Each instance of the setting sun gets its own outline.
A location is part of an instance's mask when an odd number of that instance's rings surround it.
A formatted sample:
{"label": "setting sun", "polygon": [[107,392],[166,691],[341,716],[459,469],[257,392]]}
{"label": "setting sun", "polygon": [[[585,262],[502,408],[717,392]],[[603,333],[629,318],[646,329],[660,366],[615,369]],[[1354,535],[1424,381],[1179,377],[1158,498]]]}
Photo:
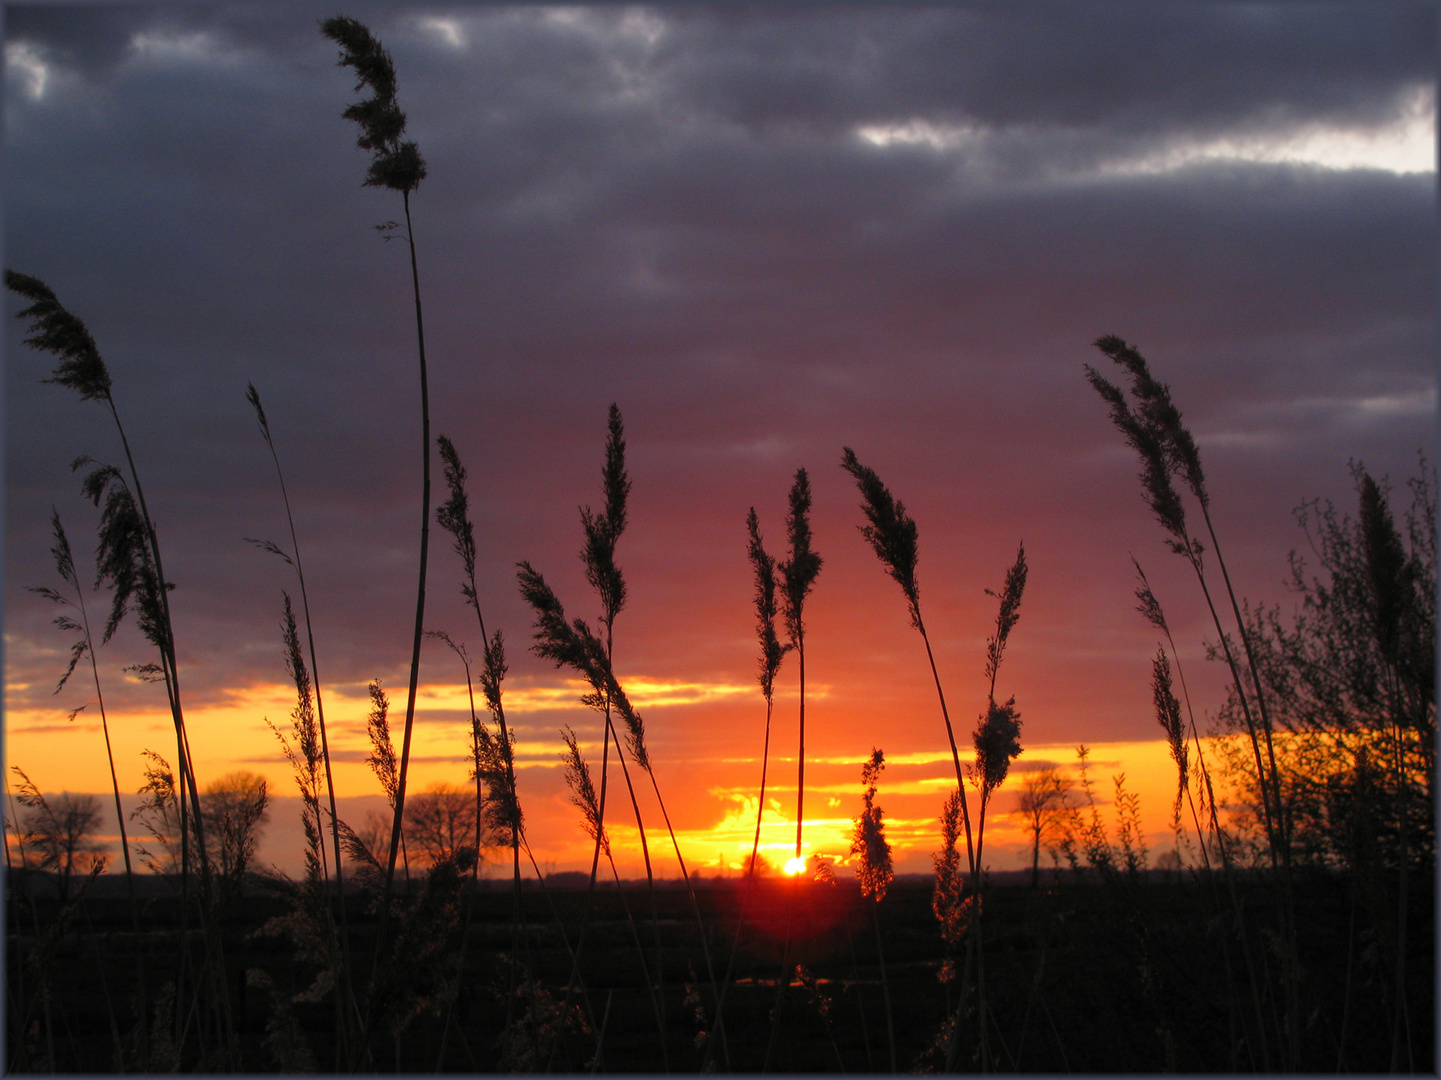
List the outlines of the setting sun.
{"label": "setting sun", "polygon": [[552,1072],[1333,1072],[1434,1070],[1436,238],[1436,4],[934,5],[365,5],[367,21],[274,5],[8,4],[5,6],[5,509],[3,630],[7,996],[0,1062],[9,1072]]}

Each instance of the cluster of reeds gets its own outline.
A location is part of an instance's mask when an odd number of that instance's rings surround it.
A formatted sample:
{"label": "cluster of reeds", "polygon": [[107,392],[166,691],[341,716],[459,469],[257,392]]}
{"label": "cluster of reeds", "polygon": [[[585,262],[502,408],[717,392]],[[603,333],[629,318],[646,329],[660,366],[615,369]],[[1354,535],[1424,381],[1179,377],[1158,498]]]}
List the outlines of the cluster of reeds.
{"label": "cluster of reeds", "polygon": [[[1234,844],[1217,816],[1217,798],[1193,715],[1190,724],[1205,822],[1190,787],[1191,764],[1180,704],[1172,689],[1171,657],[1175,658],[1188,714],[1192,712],[1177,650],[1163,611],[1137,562],[1139,611],[1166,639],[1151,663],[1156,716],[1179,769],[1173,820],[1179,836],[1181,800],[1188,799],[1203,863],[1209,870],[1211,850],[1218,854],[1229,894],[1236,938],[1243,947],[1254,1020],[1246,1042],[1255,1055],[1253,1066],[1294,1069],[1300,1064],[1305,1013],[1294,886],[1299,792],[1308,785],[1305,775],[1288,774],[1276,746],[1288,734],[1277,730],[1274,698],[1294,697],[1296,689],[1269,648],[1265,624],[1242,613],[1221,552],[1198,448],[1166,386],[1153,376],[1143,355],[1120,338],[1107,335],[1095,345],[1130,377],[1130,397],[1087,364],[1086,377],[1109,406],[1112,421],[1141,459],[1141,486],[1151,511],[1166,533],[1168,546],[1191,566],[1217,632],[1212,652],[1224,661],[1231,676],[1228,712],[1239,717],[1250,751],[1249,772],[1276,896],[1276,938],[1281,946],[1280,1012],[1268,1018],[1263,1002],[1271,990],[1250,945],[1249,921],[1237,893]],[[1406,747],[1415,731],[1424,741],[1428,712],[1423,698],[1434,692],[1434,677],[1402,675],[1405,668],[1434,671],[1434,648],[1415,648],[1427,636],[1418,628],[1434,618],[1434,599],[1415,602],[1423,562],[1407,554],[1378,484],[1358,470],[1359,519],[1354,567],[1333,566],[1335,588],[1357,591],[1350,607],[1360,615],[1347,636],[1361,657],[1355,671],[1377,666],[1387,730],[1382,743],[1390,753],[1399,826],[1396,930],[1394,943],[1392,1068],[1410,1058],[1405,991],[1409,869],[1407,824],[1411,774]],[[1224,626],[1203,543],[1190,529],[1185,491],[1200,514],[1232,623]],[[1331,726],[1333,743],[1341,735],[1347,711],[1333,696],[1334,715],[1319,722]],[[1403,704],[1402,686],[1428,687]],[[1364,752],[1358,755],[1357,775],[1365,770]],[[1277,637],[1285,639],[1279,623],[1272,622]]]}
{"label": "cluster of reeds", "polygon": [[[1017,621],[1028,570],[1022,545],[1000,591],[995,633],[988,639],[985,672],[988,683],[988,701],[974,732],[975,764],[968,778],[963,772],[960,756],[929,638],[921,615],[917,577],[918,527],[873,470],[861,464],[849,446],[843,450],[842,466],[857,482],[867,523],[859,529],[905,597],[912,624],[922,636],[936,688],[956,776],[956,787],[942,811],[943,846],[937,858],[937,911],[947,938],[965,941],[965,957],[957,1016],[947,1026],[946,1068],[953,1068],[961,1049],[961,1016],[968,1007],[972,988],[977,994],[974,1031],[977,1060],[983,1069],[990,1067],[984,961],[981,932],[981,874],[986,814],[993,794],[1005,780],[1011,762],[1020,752],[1020,720],[1014,697],[998,704],[995,695],[996,679],[1009,637]],[[959,881],[957,810],[966,841],[968,878]],[[969,779],[980,795],[974,831],[966,787]]]}
{"label": "cluster of reeds", "polygon": [[[220,926],[249,883],[266,788],[198,785],[182,703],[175,637],[160,546],[106,366],[89,332],[41,280],[7,270],[6,286],[26,300],[27,344],[59,358],[48,379],[106,407],[124,450],[125,468],[77,458],[83,494],[99,510],[96,587],[111,594],[101,639],[93,638],[82,582],[58,511],[52,517],[54,563],[62,587],[35,590],[61,608],[55,625],[74,636],[57,692],[89,656],[125,862],[136,971],[128,1031],[110,1006],[112,1056],[116,1069],[244,1069],[254,1064],[241,1039],[245,987],[257,992],[266,1017],[259,1051],[281,1071],[401,1069],[421,1018],[438,1023],[437,1070],[458,1041],[478,1069],[483,1059],[466,1039],[462,989],[484,848],[509,851],[511,887],[510,951],[486,958],[505,1014],[488,1062],[505,1069],[605,1068],[615,993],[609,988],[598,1016],[586,979],[601,856],[611,869],[656,1031],[656,1059],[668,1072],[676,1033],[687,1034],[694,1068],[731,1068],[726,1009],[758,876],[776,682],[787,654],[795,653],[799,689],[795,844],[785,888],[786,926],[762,1068],[773,1062],[788,998],[819,1023],[842,1070],[841,998],[793,951],[792,928],[815,883],[836,884],[831,862],[805,851],[807,690],[805,606],[824,562],[812,544],[810,475],[798,468],[788,493],[787,550],[779,560],[766,550],[754,507],[745,521],[759,648],[757,679],[766,705],[755,835],[723,978],[717,980],[707,925],[646,744],[646,726],[617,673],[614,632],[629,589],[617,558],[631,490],[621,409],[609,406],[599,509],[581,508],[582,566],[601,610],[597,622],[569,616],[556,593],[529,561],[516,564],[519,590],[534,616],[531,652],[585,681],[580,702],[599,718],[598,779],[572,726],[562,728],[564,776],[594,850],[578,926],[568,925],[547,893],[569,971],[563,992],[542,984],[525,909],[523,852],[543,892],[546,880],[529,845],[516,779],[516,735],[505,714],[506,639],[486,623],[464,464],[450,438],[435,438],[449,496],[433,513],[461,563],[460,594],[478,620],[480,660],[447,631],[425,629],[432,465],[424,322],[410,199],[428,172],[397,102],[397,76],[389,53],[362,23],[341,15],[320,25],[367,96],[343,111],[371,159],[363,184],[398,192],[408,248],[419,365],[422,463],[418,578],[404,723],[396,749],[386,692],[371,682],[367,762],[390,806],[390,820],[365,836],[339,817],[311,611],[298,534],[273,433],[255,386],[246,391],[279,481],[290,542],[251,541],[294,568],[301,610],[283,591],[282,657],[296,696],[288,729],[272,724],[297,784],[305,844],[303,880],[264,882],[275,913],[246,939],[282,937],[291,945],[283,973],[253,966],[235,982],[234,944]],[[1151,661],[1152,701],[1178,774],[1171,818],[1180,853],[1186,804],[1215,913],[1229,922],[1219,941],[1236,1067],[1299,1069],[1307,1017],[1293,875],[1299,779],[1286,771],[1286,731],[1276,718],[1276,676],[1255,621],[1244,616],[1220,552],[1198,448],[1170,394],[1132,345],[1108,336],[1095,344],[1130,377],[1129,395],[1088,365],[1085,373],[1141,462],[1142,490],[1173,551],[1193,569],[1215,627],[1247,745],[1275,928],[1247,907],[1234,823],[1226,827],[1167,617],[1138,561],[1138,610],[1164,638]],[[863,537],[900,590],[926,652],[956,779],[942,807],[930,905],[940,925],[935,966],[948,990],[944,1021],[928,1052],[944,1069],[1019,1067],[1047,956],[1044,940],[1013,1050],[1004,1040],[986,973],[986,828],[1022,743],[1016,696],[997,697],[998,677],[1029,577],[1023,545],[1003,579],[982,671],[988,690],[971,735],[973,763],[965,766],[918,596],[918,526],[882,481],[846,446],[840,463],[860,491]],[[1371,808],[1370,788],[1390,777],[1397,869],[1395,928],[1390,945],[1391,1067],[1410,1064],[1407,938],[1412,850],[1435,840],[1415,833],[1418,813],[1434,804],[1434,703],[1434,610],[1417,601],[1433,579],[1403,543],[1380,485],[1361,472],[1355,563],[1366,646],[1378,672],[1379,732],[1360,749],[1345,797]],[[131,612],[156,656],[135,673],[164,688],[175,731],[174,762],[147,748],[140,855],[150,868],[179,877],[178,950],[159,988],[151,985],[118,780],[97,655]],[[106,862],[82,844],[96,807],[47,798],[17,767],[19,810],[10,813],[20,864],[57,872],[60,909],[46,926],[31,895],[29,942],[16,964],[10,1031],[21,1035],[8,1063],[33,1072],[59,1068],[52,971],[60,940],[84,911],[70,879],[89,865],[81,895]],[[1137,926],[1134,966],[1148,992],[1159,984],[1153,938],[1136,895],[1148,860],[1137,797],[1114,777],[1115,839],[1102,821],[1085,746],[1079,747],[1079,801],[1054,769],[1035,772],[1019,804],[1032,832],[1032,888],[1048,824],[1056,856],[1126,889],[1125,923]],[[406,795],[423,645],[427,638],[446,644],[462,666],[469,698],[468,748],[474,815],[413,880],[406,836],[422,797]],[[886,758],[878,748],[861,765],[862,803],[849,850],[875,935],[891,1072],[903,1067],[881,909],[896,876],[877,791]],[[646,780],[666,828],[694,920],[705,978],[687,955],[685,983],[668,989],[656,868],[642,811]],[[646,943],[616,866],[607,800],[624,787],[645,868],[652,941]],[[1156,1028],[1170,1066],[1177,1060],[1169,1014],[1158,1004]],[[334,1012],[325,1040],[313,1040],[315,1005]],[[1352,991],[1349,952],[1340,1060]],[[1244,987],[1230,967],[1234,949],[1244,961]],[[1199,510],[1205,543],[1191,526]]]}

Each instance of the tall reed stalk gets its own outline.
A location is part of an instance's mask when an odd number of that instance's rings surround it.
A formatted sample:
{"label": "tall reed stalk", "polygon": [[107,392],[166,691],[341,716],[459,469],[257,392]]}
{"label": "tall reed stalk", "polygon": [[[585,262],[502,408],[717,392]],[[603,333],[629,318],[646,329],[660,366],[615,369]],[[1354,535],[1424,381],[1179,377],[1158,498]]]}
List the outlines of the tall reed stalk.
{"label": "tall reed stalk", "polygon": [[787,520],[787,532],[790,545],[790,556],[776,568],[781,580],[783,615],[790,647],[796,652],[799,671],[799,716],[797,826],[794,858],[798,861],[802,859],[802,834],[804,818],[805,718],[806,694],[804,603],[822,566],[822,558],[812,550],[809,517],[812,500],[807,471],[801,467],[797,470],[789,496],[790,510]]}
{"label": "tall reed stalk", "polygon": [[[53,556],[58,576],[73,592],[74,600],[56,590],[45,587],[34,587],[30,590],[63,607],[73,608],[79,615],[79,621],[62,611],[52,620],[56,628],[79,635],[71,646],[69,662],[54,691],[58,694],[63,689],[82,657],[89,658],[107,756],[124,864],[134,943],[137,992],[141,1021],[136,1027],[141,1061],[148,1059],[148,1038],[144,1018],[149,1010],[138,916],[139,906],[134,883],[134,874],[120,795],[97,658],[82,587],[75,566],[72,550],[58,512],[52,508]],[[86,706],[82,706],[70,714],[72,719]]]}
{"label": "tall reed stalk", "polygon": [[874,802],[880,774],[884,768],[884,757],[881,749],[873,749],[871,757],[862,767],[863,809],[854,826],[850,852],[858,857],[857,874],[862,895],[873,897],[872,910],[885,1005],[890,1065],[890,1072],[897,1073],[897,1060],[890,987],[884,956],[879,914],[880,905],[894,879],[892,848],[884,834],[883,811]]}
{"label": "tall reed stalk", "polygon": [[[1006,777],[1010,759],[1019,753],[1019,716],[1013,698],[999,706],[995,699],[995,680],[1008,637],[1017,620],[1027,572],[1023,546],[1008,574],[1000,598],[995,635],[989,639],[985,673],[989,682],[987,710],[981,714],[973,739],[976,751],[975,781],[981,795],[980,814],[974,836],[959,753],[932,650],[919,607],[917,525],[873,470],[861,464],[851,447],[844,447],[841,465],[857,482],[867,523],[859,529],[905,596],[911,621],[923,638],[946,729],[957,780],[955,806],[947,805],[948,828],[955,831],[955,809],[964,828],[972,899],[961,988],[959,1011],[965,1008],[975,965],[982,1070],[989,1068],[983,957],[980,947],[980,913],[979,894],[985,813],[992,793]],[[954,841],[949,839],[937,861],[938,889],[960,893],[953,884],[942,881],[954,849]],[[947,1068],[954,1064],[961,1024],[952,1023]]]}
{"label": "tall reed stalk", "polygon": [[[402,140],[407,120],[396,101],[397,79],[391,55],[362,23],[343,15],[324,20],[320,32],[340,46],[339,66],[354,68],[357,93],[368,88],[373,96],[348,106],[342,115],[360,126],[357,147],[370,151],[373,157],[363,185],[381,187],[401,193],[405,217],[405,237],[409,251],[419,364],[421,408],[422,504],[418,582],[405,722],[397,778],[394,814],[385,877],[385,895],[390,896],[400,844],[424,629],[431,489],[430,421],[423,311],[410,202],[411,196],[428,172],[414,141]],[[383,948],[389,912],[388,902],[382,909],[381,943]]]}
{"label": "tall reed stalk", "polygon": [[[109,412],[124,450],[129,472],[128,482],[119,469],[82,457],[75,460],[72,470],[94,465],[82,484],[84,493],[98,509],[103,501],[97,557],[97,584],[106,583],[112,591],[111,611],[102,638],[102,645],[112,638],[133,599],[137,606],[139,628],[160,655],[159,672],[165,688],[175,730],[182,790],[181,823],[183,840],[193,825],[200,868],[200,913],[204,942],[203,978],[210,981],[204,1020],[199,1035],[202,1055],[218,1053],[222,1059],[234,1058],[234,1037],[221,943],[210,918],[211,869],[206,849],[200,802],[184,716],[168,594],[171,586],[164,573],[160,547],[125,429],[113,396],[111,376],[88,329],[81,320],[66,309],[42,280],[6,269],[6,286],[31,303],[16,316],[31,323],[25,344],[60,358],[46,381],[73,389],[84,400],[99,401]],[[190,844],[182,842],[182,891],[188,890]],[[186,1028],[177,1009],[176,1044],[183,1049]],[[181,949],[179,980],[182,984],[189,950]],[[211,1035],[219,1044],[209,1046]]]}
{"label": "tall reed stalk", "polygon": [[[479,823],[480,785],[483,777],[489,784],[492,804],[501,810],[497,816],[512,852],[514,901],[513,914],[513,937],[518,948],[522,910],[522,885],[520,861],[521,817],[514,767],[514,737],[508,728],[500,686],[506,670],[502,633],[497,628],[494,637],[488,636],[479,601],[475,569],[477,551],[465,485],[466,471],[452,442],[443,434],[437,438],[450,497],[437,510],[437,523],[452,535],[454,549],[461,560],[464,577],[459,588],[466,604],[476,613],[484,649],[482,687],[490,711],[499,731],[498,739],[479,722],[472,703],[473,751],[475,759]],[[514,977],[508,1003],[515,998]],[[467,661],[467,686],[471,686]]]}
{"label": "tall reed stalk", "polygon": [[289,563],[296,573],[306,634],[311,679],[329,809],[336,894],[339,914],[342,967],[339,983],[340,991],[336,997],[338,1036],[342,1045],[350,1045],[348,1027],[350,1014],[356,1010],[352,980],[339,819],[311,615],[299,544],[287,488],[267,417],[255,386],[252,382],[247,388],[247,400],[254,409],[261,434],[272,457],[286,513],[291,542],[289,554],[268,541],[251,541]]}
{"label": "tall reed stalk", "polygon": [[[604,632],[604,641],[580,618],[568,622],[560,600],[527,561],[518,565],[518,583],[523,597],[536,614],[532,651],[560,667],[569,667],[588,681],[592,689],[581,701],[602,714],[602,765],[591,873],[571,978],[567,986],[566,1006],[576,984],[601,856],[609,775],[609,749],[613,740],[636,820],[652,905],[658,961],[660,957],[659,923],[648,844],[636,796],[613,720],[613,711],[619,711],[628,726],[627,741],[637,762],[647,763],[643,724],[616,681],[612,666],[614,620],[625,605],[627,591],[623,575],[615,559],[615,548],[627,522],[627,499],[632,486],[625,467],[624,423],[616,403],[609,410],[605,460],[602,471],[604,508],[598,513],[584,506],[580,514],[586,542],[580,553],[587,579],[601,602],[600,624]],[[668,1051],[662,1038],[663,1061],[668,1070]]]}
{"label": "tall reed stalk", "polygon": [[[1111,335],[1096,340],[1095,347],[1129,373],[1134,407],[1123,392],[1089,365],[1085,365],[1086,378],[1110,408],[1111,421],[1142,461],[1141,484],[1150,510],[1170,537],[1167,545],[1190,564],[1207,604],[1242,712],[1253,754],[1272,871],[1280,878],[1281,900],[1278,904],[1286,1017],[1278,1036],[1288,1068],[1299,1065],[1301,1022],[1290,845],[1279,770],[1274,751],[1273,728],[1252,644],[1220,549],[1209,508],[1210,498],[1196,443],[1171,398],[1169,387],[1154,379],[1142,354],[1118,337]],[[1185,483],[1199,508],[1235,622],[1250,679],[1249,688],[1221,619],[1205,572],[1202,542],[1191,534],[1176,480]],[[1269,1069],[1269,1054],[1263,1039],[1262,1048]]]}
{"label": "tall reed stalk", "polygon": [[[723,1015],[725,1002],[732,979],[737,952],[756,878],[756,866],[766,798],[769,743],[774,701],[774,681],[789,646],[781,644],[776,633],[775,621],[778,611],[776,597],[777,581],[776,562],[765,549],[760,533],[757,513],[752,506],[747,517],[748,557],[752,567],[755,585],[754,591],[759,647],[757,678],[766,704],[766,715],[763,744],[762,770],[757,808],[757,820],[752,849],[747,868],[745,887],[717,1009],[717,1023]],[[712,1059],[708,1047],[707,1062]]]}
{"label": "tall reed stalk", "polygon": [[[1246,923],[1226,836],[1220,825],[1212,779],[1205,758],[1180,658],[1164,612],[1139,562],[1133,556],[1132,561],[1140,581],[1135,591],[1138,602],[1137,609],[1164,636],[1171,647],[1180,681],[1197,757],[1197,768],[1204,786],[1203,803],[1208,809],[1208,820],[1228,890],[1234,935],[1240,941],[1256,1023],[1256,1040],[1264,1044],[1265,1023],[1260,997],[1260,986],[1246,928]],[[1183,732],[1179,731],[1179,717],[1164,650],[1158,647],[1158,656],[1153,662],[1153,699],[1161,726],[1166,730],[1172,756],[1182,773],[1179,783],[1190,803],[1205,868],[1211,869],[1206,835],[1185,777],[1186,750]],[[1228,982],[1230,978],[1229,940],[1223,940],[1223,954]]]}

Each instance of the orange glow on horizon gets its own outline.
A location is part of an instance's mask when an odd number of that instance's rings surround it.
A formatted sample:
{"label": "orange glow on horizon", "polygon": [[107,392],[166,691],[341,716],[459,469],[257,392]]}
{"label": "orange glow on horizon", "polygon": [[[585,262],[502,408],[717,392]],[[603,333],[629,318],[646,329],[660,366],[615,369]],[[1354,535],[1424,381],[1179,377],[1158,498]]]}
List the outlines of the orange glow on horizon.
{"label": "orange glow on horizon", "polygon": [[[688,872],[704,876],[742,875],[749,868],[754,847],[760,872],[803,877],[806,862],[793,860],[795,785],[784,739],[773,739],[764,811],[759,804],[760,746],[752,746],[753,726],[738,720],[717,724],[711,718],[731,692],[724,685],[638,679],[633,683],[661,697],[688,696],[692,704],[671,704],[652,733],[651,758]],[[278,684],[234,692],[224,703],[186,708],[199,785],[239,767],[264,774],[274,797],[293,799],[296,785],[265,716],[288,734],[294,691]],[[894,728],[877,797],[899,873],[928,872],[939,841],[939,812],[955,777],[950,755],[928,744],[925,728]],[[42,791],[110,795],[109,772],[95,706],[65,720],[76,701],[56,701],[54,708],[26,704],[6,710],[7,762],[22,767]],[[591,847],[565,788],[553,718],[527,717],[516,717],[517,777],[530,843],[545,871],[589,869]],[[860,766],[868,751],[836,726],[830,744],[808,760],[807,790],[821,800],[805,819],[806,852],[830,861],[839,877],[853,874],[850,838],[861,795]],[[1098,807],[1112,829],[1114,776],[1125,773],[1126,790],[1140,796],[1145,834],[1153,860],[1174,845],[1168,822],[1177,778],[1164,740],[1091,744],[1091,780]],[[423,694],[412,741],[409,788],[418,792],[437,782],[468,784],[469,712],[455,716],[464,688],[438,686]],[[338,799],[378,798],[380,787],[364,762],[371,749],[364,730],[369,697],[361,685],[326,688],[327,722]],[[1030,865],[1025,825],[1014,812],[1018,779],[1027,769],[1051,762],[1075,778],[1075,745],[1027,744],[992,803],[986,822],[986,863],[997,871]],[[174,758],[174,734],[169,714],[157,709],[124,712],[111,708],[108,717],[121,793],[130,796],[143,784],[141,747]],[[607,807],[607,824],[622,877],[643,876],[638,832],[629,799],[620,797]],[[298,873],[302,843],[287,803],[278,802],[263,844],[263,860]],[[637,795],[658,878],[681,877],[654,795],[638,786]],[[574,702],[575,687],[560,683],[525,688],[535,702],[551,699],[575,712],[582,748],[594,772],[599,773],[599,739],[588,714]],[[393,738],[399,746],[402,709],[392,701]],[[669,732],[681,732],[686,738],[667,745]]]}

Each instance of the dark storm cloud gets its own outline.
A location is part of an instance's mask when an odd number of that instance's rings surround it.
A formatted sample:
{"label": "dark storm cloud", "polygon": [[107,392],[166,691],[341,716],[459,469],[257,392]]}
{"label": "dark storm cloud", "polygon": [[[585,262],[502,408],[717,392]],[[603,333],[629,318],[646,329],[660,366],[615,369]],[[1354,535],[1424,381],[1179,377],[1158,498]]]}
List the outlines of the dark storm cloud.
{"label": "dark storm cloud", "polygon": [[[1134,503],[1097,508],[1094,479],[1132,476],[1079,372],[1101,332],[1133,339],[1175,385],[1212,461],[1239,463],[1250,494],[1288,506],[1325,485],[1343,492],[1348,452],[1403,468],[1433,422],[1413,405],[1433,388],[1435,177],[1228,160],[1137,175],[1127,163],[1194,141],[1321,123],[1355,127],[1386,121],[1434,68],[1434,11],[1410,6],[712,7],[652,9],[356,8],[396,56],[402,106],[432,172],[413,199],[427,309],[435,429],[452,435],[471,466],[493,604],[522,656],[527,618],[513,592],[512,562],[531,557],[578,603],[576,505],[594,502],[605,406],[625,408],[638,477],[632,564],[657,568],[649,587],[694,614],[680,659],[728,666],[685,571],[743,575],[740,523],[748,504],[770,498],[771,535],[778,535],[784,486],[797,463],[825,470],[828,525],[852,535],[850,495],[832,465],[842,440],[887,453],[921,506],[1034,515],[998,529],[997,566],[1048,512],[1131,520]],[[405,250],[369,227],[402,214],[397,197],[360,186],[367,160],[340,114],[355,92],[315,21],[331,9],[257,8],[7,8],[6,36],[55,66],[47,92],[33,101],[14,70],[6,109],[7,262],[46,279],[89,324],[110,364],[174,561],[192,690],[221,697],[235,678],[279,679],[278,593],[291,579],[242,538],[285,538],[277,488],[243,390],[258,384],[287,470],[335,679],[394,678],[413,588],[417,404]],[[9,632],[49,642],[48,617],[18,586],[45,582],[49,505],[58,503],[77,536],[90,518],[64,465],[78,453],[119,457],[102,413],[39,381],[47,360],[21,347],[14,322],[6,329]],[[914,120],[969,128],[951,148],[865,142],[859,129]],[[445,537],[431,537],[435,626],[460,620]],[[37,672],[34,695],[49,694],[51,656],[10,652]],[[639,607],[637,633],[667,622]]]}
{"label": "dark storm cloud", "polygon": [[995,125],[1050,125],[1140,132],[1211,131],[1239,124],[1264,125],[1310,119],[1373,123],[1390,108],[1389,95],[1401,85],[1432,80],[1436,12],[1426,5],[1119,5],[1054,3],[1012,7],[883,7],[826,17],[810,7],[679,10],[674,40],[662,47],[667,56],[695,56],[674,79],[698,104],[725,119],[760,126],[796,122],[842,128],[857,122],[903,121],[914,114]]}

